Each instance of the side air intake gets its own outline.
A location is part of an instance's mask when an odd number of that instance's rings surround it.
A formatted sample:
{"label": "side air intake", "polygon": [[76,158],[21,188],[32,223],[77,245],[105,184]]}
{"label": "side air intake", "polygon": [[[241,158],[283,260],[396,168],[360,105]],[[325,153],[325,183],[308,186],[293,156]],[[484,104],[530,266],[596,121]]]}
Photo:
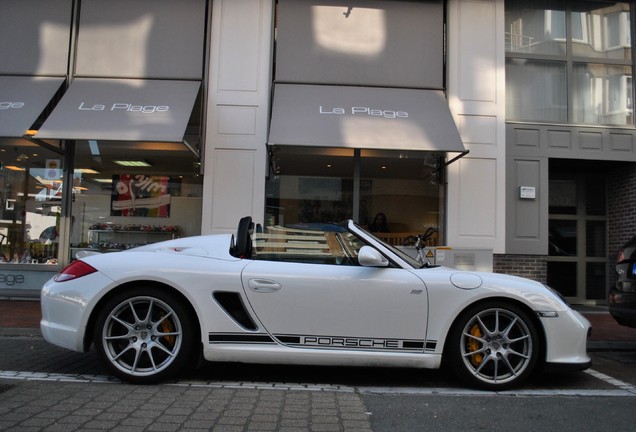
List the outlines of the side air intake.
{"label": "side air intake", "polygon": [[256,325],[247,311],[239,293],[233,292],[228,292],[218,291],[213,293],[213,297],[229,316],[245,329],[250,330],[258,330]]}

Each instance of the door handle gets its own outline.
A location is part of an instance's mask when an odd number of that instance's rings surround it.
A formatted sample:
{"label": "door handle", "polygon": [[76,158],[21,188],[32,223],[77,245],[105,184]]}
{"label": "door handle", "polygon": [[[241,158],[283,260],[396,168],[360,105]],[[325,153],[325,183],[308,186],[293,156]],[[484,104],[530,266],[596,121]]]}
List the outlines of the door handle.
{"label": "door handle", "polygon": [[250,279],[248,282],[248,286],[252,291],[262,293],[268,293],[275,292],[281,289],[282,285],[274,281],[263,279]]}

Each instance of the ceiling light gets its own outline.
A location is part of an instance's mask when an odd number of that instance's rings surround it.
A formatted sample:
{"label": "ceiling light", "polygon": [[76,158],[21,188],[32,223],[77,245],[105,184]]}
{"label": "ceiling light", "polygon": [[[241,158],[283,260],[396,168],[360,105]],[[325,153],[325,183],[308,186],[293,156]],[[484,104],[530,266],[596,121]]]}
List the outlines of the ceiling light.
{"label": "ceiling light", "polygon": [[100,172],[90,168],[79,168],[74,170],[75,173],[90,174],[100,174]]}
{"label": "ceiling light", "polygon": [[113,162],[121,166],[130,167],[148,167],[152,166],[151,164],[146,161],[138,160],[114,160]]}
{"label": "ceiling light", "polygon": [[16,171],[25,171],[25,168],[13,165],[6,165],[3,167],[9,170]]}
{"label": "ceiling light", "polygon": [[90,180],[99,183],[111,183],[113,182],[112,178],[95,178]]}

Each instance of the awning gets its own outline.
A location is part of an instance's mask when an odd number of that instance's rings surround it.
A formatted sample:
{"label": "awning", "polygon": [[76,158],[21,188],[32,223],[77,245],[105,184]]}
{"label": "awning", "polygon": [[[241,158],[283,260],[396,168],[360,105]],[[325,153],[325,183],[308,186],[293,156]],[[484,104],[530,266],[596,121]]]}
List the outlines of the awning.
{"label": "awning", "polygon": [[7,76],[0,76],[0,137],[22,137],[38,118],[47,106],[64,81],[62,77]]}
{"label": "awning", "polygon": [[34,137],[40,139],[60,139],[128,141],[182,142],[201,83],[197,81],[77,78],[72,83],[60,102]]}
{"label": "awning", "polygon": [[442,92],[435,90],[421,90],[389,88],[286,84],[275,84],[269,137],[268,144],[374,149],[414,150],[467,153]]}

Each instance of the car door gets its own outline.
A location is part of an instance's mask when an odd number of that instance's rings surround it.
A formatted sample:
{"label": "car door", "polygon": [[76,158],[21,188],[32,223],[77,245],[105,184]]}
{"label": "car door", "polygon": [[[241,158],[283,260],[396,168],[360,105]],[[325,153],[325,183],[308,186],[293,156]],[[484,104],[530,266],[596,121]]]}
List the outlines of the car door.
{"label": "car door", "polygon": [[427,293],[424,283],[408,270],[397,268],[379,268],[354,265],[320,264],[255,260],[245,267],[242,276],[243,288],[256,315],[267,331],[279,341],[292,346],[397,351],[422,351],[426,334],[427,314]]}

